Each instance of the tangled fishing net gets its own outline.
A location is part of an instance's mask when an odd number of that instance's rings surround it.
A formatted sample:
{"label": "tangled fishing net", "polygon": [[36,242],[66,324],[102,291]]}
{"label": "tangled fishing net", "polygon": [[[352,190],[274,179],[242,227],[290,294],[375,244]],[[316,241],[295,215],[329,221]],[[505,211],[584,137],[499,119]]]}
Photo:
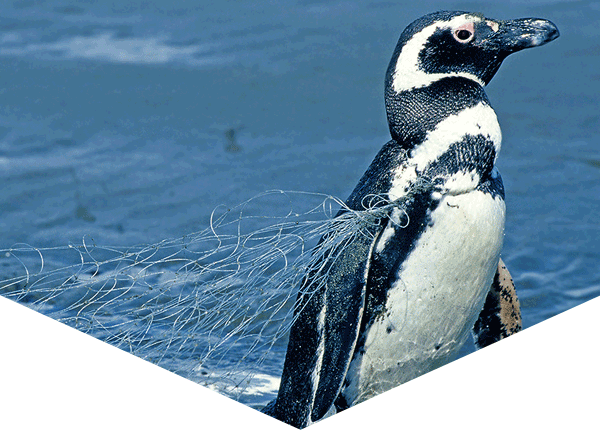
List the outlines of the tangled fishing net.
{"label": "tangled fishing net", "polygon": [[[274,396],[282,368],[289,329],[293,322],[294,302],[300,288],[304,294],[310,294],[323,285],[327,278],[327,258],[359,234],[369,234],[366,227],[378,222],[389,213],[391,204],[376,196],[365,202],[365,211],[350,210],[342,201],[328,195],[296,192],[273,191],[259,195],[234,208],[219,207],[212,213],[209,229],[153,244],[128,247],[103,246],[86,236],[81,243],[49,248],[37,248],[22,243],[0,251],[1,268],[0,294],[119,348],[254,407],[266,404],[265,392]],[[303,211],[294,211],[294,205],[305,205],[308,200],[316,202]],[[308,272],[315,273],[310,280],[303,279]]]}

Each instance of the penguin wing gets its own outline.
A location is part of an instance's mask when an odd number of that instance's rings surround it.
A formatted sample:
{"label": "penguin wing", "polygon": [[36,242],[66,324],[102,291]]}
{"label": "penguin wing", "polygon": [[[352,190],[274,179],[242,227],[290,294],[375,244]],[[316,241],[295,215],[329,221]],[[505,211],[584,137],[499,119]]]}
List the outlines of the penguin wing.
{"label": "penguin wing", "polygon": [[503,261],[500,258],[497,270],[483,308],[473,328],[477,347],[482,348],[498,341],[520,331],[522,327],[520,305],[512,278]]}
{"label": "penguin wing", "polygon": [[333,404],[339,393],[352,356],[358,335],[365,302],[366,280],[371,253],[377,236],[382,228],[378,226],[371,226],[368,234],[358,234],[338,248],[327,259],[327,264],[317,272],[312,271],[307,278],[326,273],[326,283],[313,292],[301,291],[296,302],[296,319],[291,329],[288,347],[280,387],[273,411],[269,411],[273,416],[291,425],[301,428],[323,417]]}

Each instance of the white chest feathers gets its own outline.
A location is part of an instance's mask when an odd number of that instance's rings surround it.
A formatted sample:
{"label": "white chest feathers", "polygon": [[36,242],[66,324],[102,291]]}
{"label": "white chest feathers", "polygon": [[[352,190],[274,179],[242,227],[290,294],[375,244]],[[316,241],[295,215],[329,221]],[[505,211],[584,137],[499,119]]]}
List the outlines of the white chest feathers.
{"label": "white chest feathers", "polygon": [[356,354],[347,373],[346,384],[342,392],[347,402],[351,405],[372,397],[447,363],[454,359],[467,338],[481,310],[494,276],[502,246],[505,214],[505,204],[502,198],[474,190],[460,195],[445,195],[431,215],[431,223],[423,232],[411,253],[400,267],[393,285],[388,292],[385,312],[376,319],[365,334],[364,353]]}

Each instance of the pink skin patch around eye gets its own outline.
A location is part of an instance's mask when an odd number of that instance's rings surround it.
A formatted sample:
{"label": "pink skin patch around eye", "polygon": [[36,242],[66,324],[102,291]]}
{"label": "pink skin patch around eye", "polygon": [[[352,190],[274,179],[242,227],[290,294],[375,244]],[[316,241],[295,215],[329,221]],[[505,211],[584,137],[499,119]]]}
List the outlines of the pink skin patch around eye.
{"label": "pink skin patch around eye", "polygon": [[[456,40],[462,43],[466,43],[472,40],[472,39],[474,35],[474,23],[470,22],[462,25],[454,29],[454,30],[453,34]],[[461,31],[465,31],[469,33],[470,36],[468,38],[460,37]]]}
{"label": "pink skin patch around eye", "polygon": [[457,33],[462,30],[466,30],[470,32],[470,33],[474,33],[474,24],[471,22],[462,25],[455,29],[455,33]]}

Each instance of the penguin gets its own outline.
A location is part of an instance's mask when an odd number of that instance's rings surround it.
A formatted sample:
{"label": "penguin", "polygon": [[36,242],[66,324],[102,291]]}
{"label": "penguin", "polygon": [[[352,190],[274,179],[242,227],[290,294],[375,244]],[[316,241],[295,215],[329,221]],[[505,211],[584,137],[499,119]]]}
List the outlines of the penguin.
{"label": "penguin", "polygon": [[371,196],[384,196],[389,208],[387,216],[365,227],[367,233],[357,235],[327,257],[326,282],[308,295],[305,290],[314,274],[308,272],[295,304],[295,320],[291,328],[279,391],[275,400],[262,411],[296,428],[303,428],[330,413],[343,410],[452,361],[472,333],[477,347],[484,347],[521,330],[519,304],[512,279],[500,257],[504,234],[505,206],[503,181],[495,165],[501,146],[501,129],[484,89],[507,56],[523,49],[542,45],[559,37],[558,28],[548,20],[531,18],[502,21],[489,19],[478,13],[442,11],[423,16],[408,26],[400,36],[385,76],[385,103],[391,139],[383,146],[345,203],[351,210],[362,211]]}

